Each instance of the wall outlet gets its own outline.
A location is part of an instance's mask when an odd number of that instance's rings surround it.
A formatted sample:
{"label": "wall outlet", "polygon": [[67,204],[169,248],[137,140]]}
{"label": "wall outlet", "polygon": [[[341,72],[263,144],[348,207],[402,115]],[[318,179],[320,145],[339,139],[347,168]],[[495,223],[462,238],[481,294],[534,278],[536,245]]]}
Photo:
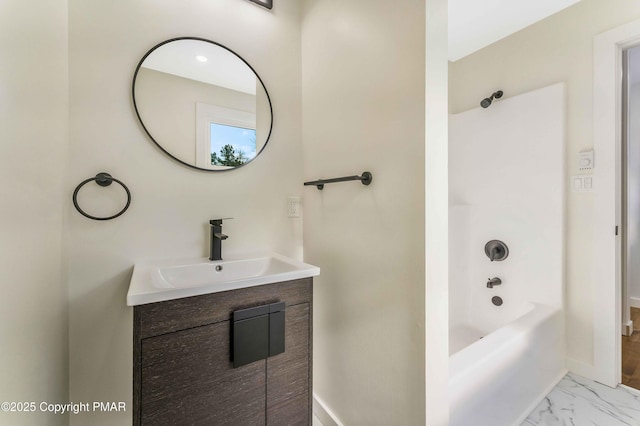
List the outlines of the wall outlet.
{"label": "wall outlet", "polygon": [[301,201],[301,197],[297,196],[289,196],[288,199],[288,217],[291,218],[300,218],[301,216],[302,205]]}

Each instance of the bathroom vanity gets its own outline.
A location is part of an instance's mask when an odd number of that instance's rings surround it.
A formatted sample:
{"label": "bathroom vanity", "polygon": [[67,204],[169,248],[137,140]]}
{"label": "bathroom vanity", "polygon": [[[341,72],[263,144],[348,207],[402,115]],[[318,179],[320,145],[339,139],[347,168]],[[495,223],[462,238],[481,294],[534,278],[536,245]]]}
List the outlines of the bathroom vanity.
{"label": "bathroom vanity", "polygon": [[[133,342],[133,425],[311,425],[312,365],[312,283],[320,268],[274,253],[232,257],[222,254],[222,218],[209,221],[211,228],[210,258],[136,262],[127,297],[127,304],[134,307]],[[265,148],[273,127],[273,110],[266,87],[250,64],[232,50],[216,42],[196,37],[180,37],[160,42],[144,55],[136,68],[132,84],[132,101],[137,116],[146,134],[168,156],[182,165],[209,172],[226,172],[254,160]],[[212,134],[227,134],[242,128],[242,135],[212,138]]]}
{"label": "bathroom vanity", "polygon": [[[270,266],[269,279],[276,280],[283,274],[309,276],[242,287],[248,278],[233,279],[240,288],[215,291],[229,283],[229,279],[205,286],[191,287],[192,291],[201,292],[203,287],[213,292],[140,304],[130,303],[137,296],[164,298],[169,288],[162,288],[172,279],[166,268],[136,265],[127,301],[134,306],[133,345],[133,425],[199,424],[206,425],[310,425],[312,396],[312,276],[319,274],[319,268],[293,261],[298,268],[306,265],[306,271],[282,271],[283,265]],[[173,275],[174,284],[185,278],[196,279],[190,273],[194,266],[173,266],[168,269],[183,268],[180,273]],[[201,263],[197,267],[210,266],[207,271],[215,271],[217,265],[233,273],[234,261]],[[255,348],[265,347],[266,353],[256,355]],[[145,287],[158,290],[144,295]],[[238,342],[248,342],[249,350]]]}

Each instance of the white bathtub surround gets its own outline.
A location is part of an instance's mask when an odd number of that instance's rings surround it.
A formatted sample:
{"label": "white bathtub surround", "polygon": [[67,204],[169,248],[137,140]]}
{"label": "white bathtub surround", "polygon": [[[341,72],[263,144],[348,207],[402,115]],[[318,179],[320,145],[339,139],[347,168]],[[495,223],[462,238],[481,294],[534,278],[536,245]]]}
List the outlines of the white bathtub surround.
{"label": "white bathtub surround", "polygon": [[640,392],[621,386],[614,389],[574,374],[569,373],[559,383],[530,414],[521,426],[535,425],[540,426],[587,425],[618,426],[640,426]]}
{"label": "white bathtub surround", "polygon": [[[564,99],[565,93],[564,84],[558,84],[513,97],[509,93],[486,109],[478,108],[450,116],[449,172],[450,196],[450,326],[462,324],[490,331],[511,321],[522,313],[522,306],[531,301],[557,307],[563,307],[564,213]],[[491,262],[484,253],[484,244],[494,238],[506,243],[510,252],[508,258],[499,262]],[[490,277],[500,277],[503,284],[488,290],[485,284]],[[504,304],[498,309],[491,302],[491,296],[503,297]],[[490,87],[486,96],[498,88]]]}
{"label": "white bathtub surround", "polygon": [[[450,353],[449,384],[451,425],[495,426],[520,423],[566,373],[565,364],[563,297],[564,291],[564,131],[565,85],[561,83],[511,98],[509,93],[486,109],[480,107],[450,117],[449,142],[449,236],[450,296],[449,301]],[[484,253],[486,242],[497,239],[507,244],[510,253],[505,260],[491,262]],[[488,289],[487,281],[494,277],[501,278],[502,284]],[[491,302],[494,296],[502,297],[503,305],[497,306]],[[501,87],[489,87],[487,95]]]}

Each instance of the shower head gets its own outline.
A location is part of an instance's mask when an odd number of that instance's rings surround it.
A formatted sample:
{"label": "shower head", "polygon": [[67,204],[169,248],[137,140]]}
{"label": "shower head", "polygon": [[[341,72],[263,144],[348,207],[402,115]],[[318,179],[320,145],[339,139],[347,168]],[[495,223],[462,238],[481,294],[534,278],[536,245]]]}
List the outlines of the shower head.
{"label": "shower head", "polygon": [[500,99],[503,95],[503,93],[500,89],[492,94],[490,98],[486,98],[482,100],[480,104],[482,108],[488,108],[492,103],[493,99]]}

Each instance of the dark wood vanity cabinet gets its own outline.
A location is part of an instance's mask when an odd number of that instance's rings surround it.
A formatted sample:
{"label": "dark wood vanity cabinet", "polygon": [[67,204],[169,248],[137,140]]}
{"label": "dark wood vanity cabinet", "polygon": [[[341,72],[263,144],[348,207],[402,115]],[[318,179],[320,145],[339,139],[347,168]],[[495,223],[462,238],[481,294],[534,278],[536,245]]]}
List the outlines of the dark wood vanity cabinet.
{"label": "dark wood vanity cabinet", "polygon": [[[312,278],[297,280],[135,306],[134,311],[133,425],[224,425],[242,426],[263,425],[311,425],[312,379]],[[232,360],[232,315],[234,311],[277,302],[285,302],[285,352],[234,369]]]}

